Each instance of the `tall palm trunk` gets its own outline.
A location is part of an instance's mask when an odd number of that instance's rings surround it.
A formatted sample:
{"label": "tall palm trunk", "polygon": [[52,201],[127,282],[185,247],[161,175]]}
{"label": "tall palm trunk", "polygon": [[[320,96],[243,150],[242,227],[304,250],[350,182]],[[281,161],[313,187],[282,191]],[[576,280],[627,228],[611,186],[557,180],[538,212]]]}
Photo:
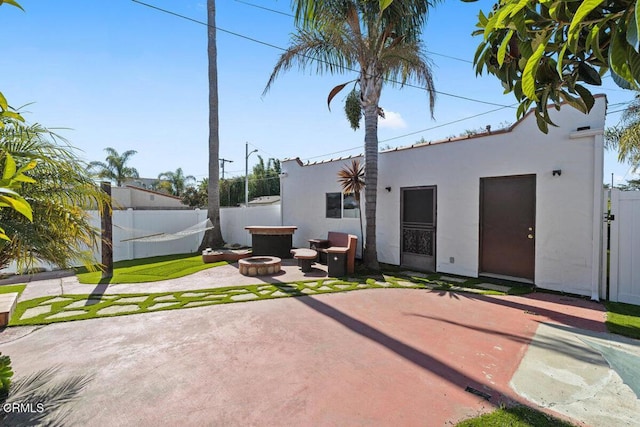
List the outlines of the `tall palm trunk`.
{"label": "tall palm trunk", "polygon": [[377,183],[378,177],[378,138],[377,134],[378,120],[378,107],[382,86],[381,76],[377,73],[375,64],[370,64],[367,68],[363,67],[363,72],[360,78],[365,127],[365,200],[366,234],[363,260],[365,267],[376,270],[380,268],[377,257],[376,232]]}
{"label": "tall palm trunk", "polygon": [[220,215],[219,174],[219,129],[218,106],[217,58],[216,36],[215,17],[215,0],[207,0],[208,30],[208,65],[209,87],[209,170],[208,193],[208,216],[214,226],[213,229],[206,231],[200,246],[199,251],[209,247],[214,248],[221,247],[224,243],[221,232]]}

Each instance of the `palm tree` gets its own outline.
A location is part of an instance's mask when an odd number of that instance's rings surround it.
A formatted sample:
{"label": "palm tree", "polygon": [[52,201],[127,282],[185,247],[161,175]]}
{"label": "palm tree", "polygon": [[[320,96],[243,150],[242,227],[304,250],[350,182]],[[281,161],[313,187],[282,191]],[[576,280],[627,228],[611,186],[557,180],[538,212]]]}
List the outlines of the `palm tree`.
{"label": "palm tree", "polygon": [[617,126],[610,128],[605,131],[605,145],[607,149],[618,149],[618,158],[620,162],[627,162],[631,164],[635,173],[640,167],[640,93],[638,93],[633,101],[626,107],[621,119],[621,123]]}
{"label": "palm tree", "polygon": [[20,268],[28,267],[36,260],[48,262],[66,268],[83,264],[90,266],[96,263],[91,248],[96,248],[100,238],[100,231],[92,226],[86,209],[101,208],[108,200],[87,172],[85,166],[63,139],[40,125],[26,125],[13,120],[0,129],[0,146],[10,154],[19,168],[36,163],[34,168],[24,172],[31,179],[22,181],[20,193],[32,207],[33,222],[21,214],[11,209],[0,209],[0,223],[11,241],[0,241],[0,269],[15,260]]}
{"label": "palm tree", "polygon": [[177,168],[175,172],[170,171],[164,172],[158,175],[158,180],[162,182],[167,182],[170,188],[171,193],[176,196],[180,197],[184,192],[188,182],[195,182],[196,178],[191,175],[185,176],[183,172],[182,168]]}
{"label": "palm tree", "polygon": [[[360,114],[348,114],[352,127],[358,128],[352,119],[364,116],[365,132],[364,142],[366,179],[365,196],[366,233],[364,260],[365,267],[378,269],[376,241],[376,226],[378,138],[377,134],[378,118],[382,111],[378,104],[384,83],[401,86],[410,81],[415,81],[426,89],[430,99],[430,106],[432,114],[435,100],[435,92],[431,69],[420,36],[430,8],[433,4],[430,0],[381,1],[361,0],[326,0],[322,1],[296,0],[296,19],[301,28],[292,37],[291,45],[281,56],[276,64],[265,89],[265,94],[281,71],[289,70],[295,63],[303,69],[312,63],[319,72],[344,73],[356,70],[355,85],[358,89]],[[329,95],[329,101],[349,82],[332,89]]]}
{"label": "palm tree", "polygon": [[208,66],[209,88],[209,161],[208,200],[208,217],[215,227],[206,231],[200,246],[199,250],[203,250],[208,247],[214,248],[221,247],[224,243],[221,232],[220,213],[219,168],[219,135],[218,92],[217,59],[215,9],[215,0],[207,0],[208,33]]}
{"label": "palm tree", "polygon": [[360,164],[359,160],[353,160],[350,166],[345,165],[338,173],[338,181],[342,188],[344,194],[348,194],[353,193],[358,206],[361,234],[360,243],[361,241],[361,253],[364,253],[364,247],[363,236],[364,238],[361,210],[361,198],[360,196],[362,191],[365,187],[365,182],[364,167]]}
{"label": "palm tree", "polygon": [[121,156],[115,149],[108,147],[103,150],[107,152],[106,163],[99,161],[93,161],[89,163],[88,170],[97,172],[95,174],[98,178],[107,179],[111,181],[115,181],[117,186],[119,187],[128,180],[140,177],[139,176],[138,171],[134,168],[126,165],[129,160],[138,151],[132,150],[125,151]]}

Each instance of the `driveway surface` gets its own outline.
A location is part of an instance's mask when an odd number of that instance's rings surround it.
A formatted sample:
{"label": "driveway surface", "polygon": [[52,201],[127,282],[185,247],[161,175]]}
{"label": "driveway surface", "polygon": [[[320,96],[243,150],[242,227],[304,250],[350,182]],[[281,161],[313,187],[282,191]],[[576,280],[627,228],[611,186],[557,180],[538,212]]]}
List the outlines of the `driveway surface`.
{"label": "driveway surface", "polygon": [[[234,425],[347,425],[444,426],[494,409],[498,404],[519,401],[549,412],[561,398],[564,406],[554,414],[588,425],[631,425],[640,409],[636,395],[610,367],[596,345],[611,347],[611,335],[605,333],[603,308],[599,303],[549,294],[497,297],[434,291],[399,289],[378,289],[353,292],[241,303],[54,324],[38,328],[29,327],[9,328],[0,334],[0,351],[10,356],[16,377],[59,366],[52,385],[77,376],[89,381],[76,400],[64,407],[69,412],[64,424],[77,426]],[[605,392],[618,393],[618,405],[584,397]],[[637,342],[630,340],[621,349],[630,354],[638,350]],[[563,394],[561,388],[583,391]],[[545,356],[550,362],[535,364]]]}

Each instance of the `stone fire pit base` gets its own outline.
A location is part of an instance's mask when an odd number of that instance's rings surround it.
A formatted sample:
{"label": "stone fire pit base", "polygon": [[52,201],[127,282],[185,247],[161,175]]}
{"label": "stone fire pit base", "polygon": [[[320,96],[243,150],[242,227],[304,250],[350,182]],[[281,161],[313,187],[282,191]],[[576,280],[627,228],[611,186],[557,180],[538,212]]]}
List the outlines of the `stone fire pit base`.
{"label": "stone fire pit base", "polygon": [[276,274],[280,272],[281,268],[281,259],[277,257],[267,256],[256,256],[247,258],[238,260],[239,266],[239,271],[242,275],[249,276],[259,276]]}

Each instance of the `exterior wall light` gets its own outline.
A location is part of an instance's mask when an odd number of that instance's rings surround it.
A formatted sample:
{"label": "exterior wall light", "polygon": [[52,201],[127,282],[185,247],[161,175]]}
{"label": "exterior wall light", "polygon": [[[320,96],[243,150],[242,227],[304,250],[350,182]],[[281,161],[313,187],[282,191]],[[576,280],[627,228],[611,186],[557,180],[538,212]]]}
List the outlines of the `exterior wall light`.
{"label": "exterior wall light", "polygon": [[553,170],[552,172],[552,176],[561,176],[562,172],[562,170],[558,169],[557,170]]}

